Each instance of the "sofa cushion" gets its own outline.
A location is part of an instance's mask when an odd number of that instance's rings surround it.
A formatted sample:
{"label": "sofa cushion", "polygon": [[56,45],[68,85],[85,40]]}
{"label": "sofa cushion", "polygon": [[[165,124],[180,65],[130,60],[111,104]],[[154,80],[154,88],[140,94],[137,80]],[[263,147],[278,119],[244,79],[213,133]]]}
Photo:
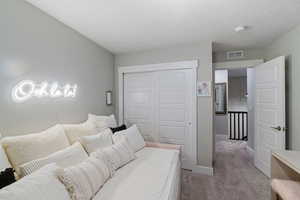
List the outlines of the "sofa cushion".
{"label": "sofa cushion", "polygon": [[114,176],[110,179],[106,183],[93,199],[94,200],[139,200],[144,199],[167,200],[176,200],[180,191],[180,164],[179,151],[177,150],[162,149],[156,148],[148,148],[146,147],[136,153],[137,158],[115,172]]}
{"label": "sofa cushion", "polygon": [[90,121],[94,123],[98,131],[101,131],[107,128],[113,128],[117,126],[117,123],[114,115],[106,116],[102,116],[91,114],[89,114],[88,117],[88,121]]}
{"label": "sofa cushion", "polygon": [[2,143],[4,150],[5,150],[9,160],[18,175],[20,174],[19,166],[30,161],[47,156],[50,154],[70,146],[69,142],[65,134],[63,127],[59,125],[56,125],[42,132],[38,133],[31,134],[19,136],[9,137],[3,138]]}
{"label": "sofa cushion", "polygon": [[59,178],[64,184],[69,192],[72,200],[89,200],[98,192],[100,188],[107,180],[111,176],[110,171],[103,160],[93,157],[89,157],[88,159],[81,163],[77,165],[73,166],[60,170],[58,174]]}
{"label": "sofa cushion", "polygon": [[114,137],[114,141],[117,140],[117,139],[119,135],[123,135],[126,136],[130,145],[133,149],[136,152],[145,147],[145,143],[144,139],[141,134],[137,126],[136,125],[132,125],[131,127],[125,130],[121,131],[115,133],[113,139]]}
{"label": "sofa cushion", "polygon": [[105,129],[105,130],[95,135],[88,136],[84,136],[80,138],[80,141],[82,145],[83,145],[85,149],[89,154],[95,151],[100,148],[104,148],[112,145],[113,143],[112,137],[112,133],[110,129]]}
{"label": "sofa cushion", "polygon": [[98,132],[94,124],[95,123],[89,122],[91,121],[86,121],[86,122],[78,124],[63,124],[64,129],[70,143],[71,144],[75,143],[80,141],[80,137],[85,136],[94,135]]}
{"label": "sofa cushion", "polygon": [[79,142],[73,144],[73,145],[54,153],[42,158],[31,161],[20,166],[21,177],[29,174],[35,171],[48,164],[52,163],[56,163],[58,166],[63,168],[78,164],[82,162],[88,158],[87,154],[80,143],[77,143]]}
{"label": "sofa cushion", "polygon": [[118,142],[113,145],[102,149],[98,149],[97,151],[97,155],[101,155],[105,160],[109,161],[114,170],[116,170],[136,158],[133,150],[129,144],[126,137],[122,137],[122,139],[118,140]]}
{"label": "sofa cushion", "polygon": [[28,176],[27,176],[12,184],[0,190],[0,199],[11,200],[70,200],[69,195],[63,184],[61,184],[56,174],[59,168],[56,164],[51,164],[44,167]]}

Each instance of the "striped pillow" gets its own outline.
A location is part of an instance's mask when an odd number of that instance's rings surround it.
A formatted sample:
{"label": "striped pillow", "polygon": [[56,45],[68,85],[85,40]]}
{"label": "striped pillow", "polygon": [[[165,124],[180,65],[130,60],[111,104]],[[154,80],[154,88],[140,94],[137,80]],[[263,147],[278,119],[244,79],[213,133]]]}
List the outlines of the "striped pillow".
{"label": "striped pillow", "polygon": [[26,163],[20,166],[20,170],[21,174],[22,177],[28,175],[46,165],[52,163],[56,163],[58,166],[63,168],[78,164],[78,163],[82,162],[88,158],[87,154],[80,143],[78,142],[71,146],[64,149],[56,152],[46,157],[34,160]]}
{"label": "striped pillow", "polygon": [[128,141],[126,137],[122,135],[120,135],[116,141],[117,142],[113,145],[105,148],[99,149],[95,152],[91,154],[93,156],[101,158],[101,157],[108,162],[109,162],[110,166],[112,166],[113,170],[117,170],[119,168],[123,166],[131,161],[136,158],[133,150]]}
{"label": "striped pillow", "polygon": [[72,199],[73,200],[89,200],[98,192],[101,187],[107,180],[111,175],[109,169],[103,160],[93,157],[89,157],[87,160],[77,165],[63,169],[58,172],[58,176],[61,181],[67,189]]}

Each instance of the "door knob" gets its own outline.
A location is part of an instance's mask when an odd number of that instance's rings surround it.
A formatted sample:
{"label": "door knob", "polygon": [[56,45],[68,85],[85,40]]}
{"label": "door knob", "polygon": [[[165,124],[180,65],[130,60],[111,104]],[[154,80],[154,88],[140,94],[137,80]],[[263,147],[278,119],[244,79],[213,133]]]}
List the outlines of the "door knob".
{"label": "door knob", "polygon": [[272,127],[270,128],[274,129],[278,131],[281,131],[282,130],[281,126],[276,126],[278,127]]}

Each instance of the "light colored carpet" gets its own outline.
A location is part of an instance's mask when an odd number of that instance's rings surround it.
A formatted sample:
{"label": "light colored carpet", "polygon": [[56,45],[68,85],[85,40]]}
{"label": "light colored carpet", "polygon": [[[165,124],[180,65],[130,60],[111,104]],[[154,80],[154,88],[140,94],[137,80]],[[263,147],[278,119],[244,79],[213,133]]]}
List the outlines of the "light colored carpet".
{"label": "light colored carpet", "polygon": [[269,179],[253,166],[253,159],[247,151],[245,142],[220,141],[216,145],[215,173],[214,176],[199,175],[183,169],[182,186],[182,200],[270,200],[270,188]]}

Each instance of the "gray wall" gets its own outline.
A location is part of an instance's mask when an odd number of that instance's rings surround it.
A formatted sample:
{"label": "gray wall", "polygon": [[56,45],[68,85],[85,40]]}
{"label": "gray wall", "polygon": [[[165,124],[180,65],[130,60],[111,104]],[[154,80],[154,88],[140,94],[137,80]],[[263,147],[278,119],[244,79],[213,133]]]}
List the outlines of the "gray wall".
{"label": "gray wall", "polygon": [[228,84],[228,110],[231,111],[247,111],[247,97],[245,96],[247,92],[247,77],[245,76],[241,76],[243,77],[229,77]]}
{"label": "gray wall", "polygon": [[[88,112],[107,114],[114,112],[113,107],[109,107],[105,105],[105,91],[113,88],[114,84],[113,55],[109,52],[52,18],[22,0],[1,0],[0,13],[0,25],[1,29],[0,38],[0,89],[1,93],[0,100],[0,131],[4,136],[11,135],[23,134],[44,129],[56,123],[71,123],[86,120]],[[69,82],[78,84],[78,96],[73,100],[52,100],[45,99],[35,100],[31,100],[25,103],[19,104],[12,102],[11,97],[11,89],[17,82],[24,79],[31,79],[35,81],[57,81],[63,83]]]}
{"label": "gray wall", "polygon": [[[163,49],[159,49],[140,52],[116,55],[115,60],[115,64],[116,68],[118,67],[134,65],[149,64],[180,61],[187,60],[192,60],[199,59],[200,65],[198,72],[198,80],[205,81],[213,81],[212,66],[212,42],[204,42],[199,44],[184,46],[177,46]],[[198,102],[198,161],[200,165],[207,166],[212,166],[213,152],[213,97],[199,97]]]}
{"label": "gray wall", "polygon": [[[228,115],[226,114],[214,114],[214,123],[215,121],[214,128],[214,132],[216,135],[218,137],[218,135],[228,135]],[[215,70],[215,74],[214,72],[215,77],[214,82],[217,83],[226,83],[226,96],[227,112],[228,110],[228,70]],[[216,137],[216,142],[218,142],[218,138],[217,139]]]}
{"label": "gray wall", "polygon": [[287,101],[288,105],[287,109],[288,127],[288,133],[289,137],[287,141],[290,149],[296,150],[300,150],[300,122],[299,124],[300,116],[300,81],[299,77],[300,73],[300,26],[298,26],[288,33],[287,33],[274,42],[269,46],[265,50],[266,54],[266,58],[269,60],[278,56],[282,55],[286,56],[286,65],[287,69],[286,82],[288,87],[287,94],[288,98]]}
{"label": "gray wall", "polygon": [[247,100],[248,108],[248,140],[247,142],[248,146],[254,149],[254,145],[255,127],[255,72],[253,68],[248,68],[247,71],[247,90],[248,96]]}
{"label": "gray wall", "polygon": [[227,136],[228,134],[228,118],[227,114],[223,115],[225,114],[215,114],[215,129],[214,131],[216,135],[223,135]]}

